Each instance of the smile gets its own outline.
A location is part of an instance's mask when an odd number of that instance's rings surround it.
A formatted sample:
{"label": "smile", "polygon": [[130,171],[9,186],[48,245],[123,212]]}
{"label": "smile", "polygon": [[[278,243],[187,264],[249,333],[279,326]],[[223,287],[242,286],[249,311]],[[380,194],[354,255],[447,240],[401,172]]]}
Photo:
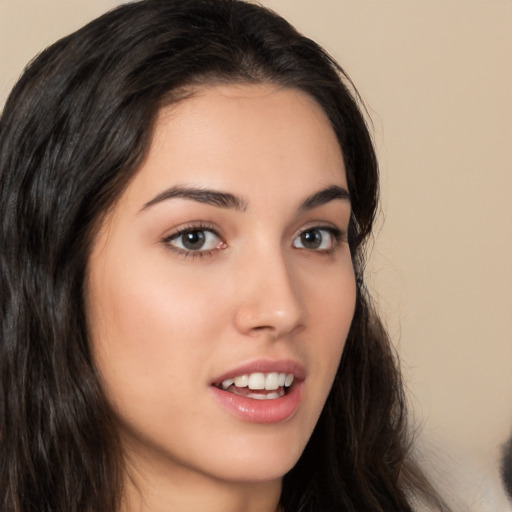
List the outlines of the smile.
{"label": "smile", "polygon": [[232,378],[226,379],[218,386],[223,390],[241,396],[258,400],[270,400],[282,397],[286,394],[287,389],[291,387],[294,381],[294,375],[290,374],[274,372],[266,373],[258,373],[244,374]]}
{"label": "smile", "polygon": [[298,409],[302,400],[306,376],[306,369],[300,362],[289,359],[275,360],[263,358],[248,362],[230,370],[219,376],[211,382],[210,388],[215,399],[222,409],[238,418],[249,422],[271,424],[289,420],[294,416]]}

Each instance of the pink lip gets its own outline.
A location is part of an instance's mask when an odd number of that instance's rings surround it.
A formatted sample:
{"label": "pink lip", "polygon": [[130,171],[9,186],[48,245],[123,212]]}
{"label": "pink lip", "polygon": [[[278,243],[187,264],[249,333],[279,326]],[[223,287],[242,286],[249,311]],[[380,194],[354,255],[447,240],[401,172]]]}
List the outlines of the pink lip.
{"label": "pink lip", "polygon": [[282,397],[269,400],[259,400],[237,395],[223,390],[212,385],[210,388],[215,398],[223,409],[237,417],[248,422],[268,424],[282,422],[291,419],[297,411],[302,399],[304,384],[304,380],[293,384],[288,392]]}
{"label": "pink lip", "polygon": [[265,373],[276,372],[281,373],[294,374],[296,381],[303,381],[306,376],[306,372],[304,366],[299,362],[292,360],[282,360],[261,359],[243,364],[226,372],[213,380],[211,384],[219,384],[223,381],[240,375],[260,372]]}
{"label": "pink lip", "polygon": [[[239,366],[228,371],[214,380],[210,388],[219,405],[228,412],[245,421],[256,423],[277,423],[291,419],[297,411],[302,399],[306,374],[305,368],[301,363],[291,360],[280,360],[260,359]],[[259,400],[234,394],[216,387],[223,381],[244,374],[250,374],[255,372],[268,373],[273,372],[294,374],[295,378],[294,383],[284,396],[275,399],[265,400]]]}

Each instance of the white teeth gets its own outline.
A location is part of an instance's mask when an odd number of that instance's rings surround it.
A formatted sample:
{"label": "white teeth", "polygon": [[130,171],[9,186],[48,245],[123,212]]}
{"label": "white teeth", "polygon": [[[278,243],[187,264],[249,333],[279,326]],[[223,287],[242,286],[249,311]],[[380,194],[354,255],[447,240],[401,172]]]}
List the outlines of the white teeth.
{"label": "white teeth", "polygon": [[222,386],[225,390],[226,389],[234,383],[234,379],[227,379],[222,382]]}
{"label": "white teeth", "polygon": [[[254,390],[276,390],[282,387],[290,387],[294,380],[294,376],[295,375],[275,372],[265,374],[263,373],[258,373],[246,374],[227,379],[222,382],[222,388],[226,389],[233,385],[240,388],[247,387]],[[271,396],[275,394],[271,393],[264,396]]]}
{"label": "white teeth", "polygon": [[277,390],[279,387],[279,375],[277,372],[273,372],[266,375],[265,380],[265,389],[268,390]]}
{"label": "white teeth", "polygon": [[235,377],[234,382],[235,386],[240,387],[245,387],[248,385],[249,381],[249,376],[247,375],[243,375]]}
{"label": "white teeth", "polygon": [[285,387],[290,387],[294,380],[294,375],[292,374],[287,374],[286,376],[285,383]]}
{"label": "white teeth", "polygon": [[260,390],[265,389],[265,375],[262,373],[254,373],[249,375],[249,379],[248,386],[251,389],[256,390]]}
{"label": "white teeth", "polygon": [[284,392],[282,389],[281,392],[277,392],[265,394],[259,393],[252,393],[248,395],[247,396],[247,397],[259,400],[267,400],[279,398],[283,396],[284,396]]}

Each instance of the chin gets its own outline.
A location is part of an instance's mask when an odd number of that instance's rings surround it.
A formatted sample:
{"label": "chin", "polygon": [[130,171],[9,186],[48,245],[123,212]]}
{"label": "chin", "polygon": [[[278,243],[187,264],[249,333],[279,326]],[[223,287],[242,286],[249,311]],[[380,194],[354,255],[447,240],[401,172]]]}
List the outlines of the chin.
{"label": "chin", "polygon": [[280,479],[294,467],[301,456],[307,442],[293,443],[288,440],[277,439],[274,441],[261,439],[250,442],[248,446],[230,446],[229,453],[225,454],[221,472],[229,480],[237,480],[241,482],[262,482]]}

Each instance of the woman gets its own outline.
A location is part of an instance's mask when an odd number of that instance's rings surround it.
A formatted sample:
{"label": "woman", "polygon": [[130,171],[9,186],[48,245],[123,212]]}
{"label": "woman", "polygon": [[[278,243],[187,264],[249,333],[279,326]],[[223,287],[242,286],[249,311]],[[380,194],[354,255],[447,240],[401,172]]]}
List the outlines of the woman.
{"label": "woman", "polygon": [[237,0],[149,0],[123,5],[47,49],[27,69],[7,101],[0,126],[1,282],[2,296],[0,472],[2,511],[256,510],[261,511],[408,511],[419,496],[443,507],[408,455],[405,407],[399,372],[389,343],[364,287],[364,243],[370,234],[377,203],[378,175],[373,146],[352,85],[341,69],[325,52],[269,10]]}

